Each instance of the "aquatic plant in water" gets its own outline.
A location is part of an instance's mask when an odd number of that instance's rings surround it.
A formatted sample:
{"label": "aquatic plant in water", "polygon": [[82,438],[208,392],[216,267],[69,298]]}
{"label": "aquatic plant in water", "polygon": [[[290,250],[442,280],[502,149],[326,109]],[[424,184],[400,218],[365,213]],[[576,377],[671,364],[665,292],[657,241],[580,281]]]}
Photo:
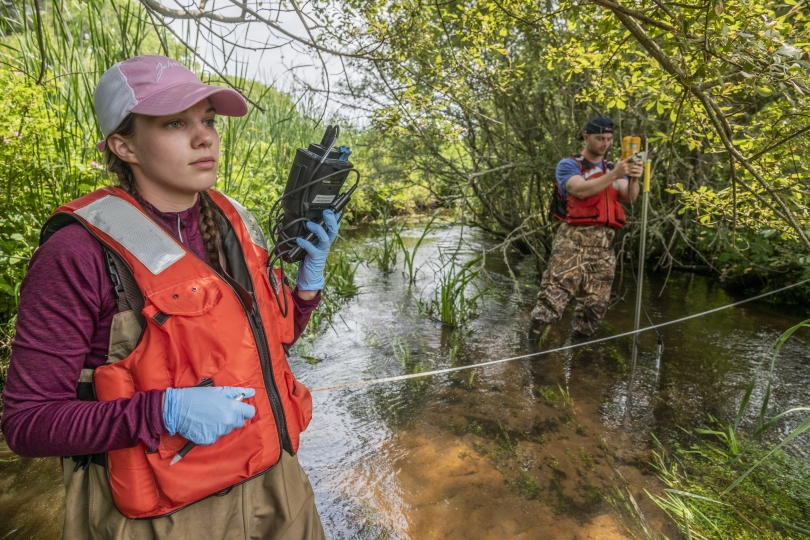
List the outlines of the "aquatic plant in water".
{"label": "aquatic plant in water", "polygon": [[386,205],[377,210],[381,224],[379,232],[379,241],[373,248],[370,259],[375,262],[378,267],[382,272],[387,273],[392,272],[396,264],[397,254],[397,245],[396,238],[398,237],[403,225],[398,227],[390,216],[390,207]]}
{"label": "aquatic plant in water", "polygon": [[771,445],[760,442],[762,435],[772,429],[788,414],[810,412],[810,407],[796,407],[767,419],[767,413],[771,395],[775,361],[781,347],[799,328],[810,327],[810,320],[806,320],[785,331],[776,342],[769,366],[766,386],[751,437],[741,435],[740,423],[751,401],[762,366],[756,370],[745,392],[734,422],[719,420],[710,416],[711,424],[721,429],[696,429],[697,434],[713,436],[714,444],[706,442],[671,456],[656,438],[660,451],[654,452],[653,466],[658,472],[659,478],[668,486],[663,497],[648,494],[657,505],[667,512],[689,538],[710,538],[719,536],[737,538],[772,538],[799,537],[794,535],[784,536],[783,531],[810,537],[810,527],[795,524],[807,518],[806,509],[810,499],[810,469],[805,463],[782,452],[783,447],[810,428],[810,416],[806,417],[790,434],[777,444]]}
{"label": "aquatic plant in water", "polygon": [[344,299],[350,298],[359,292],[359,288],[354,282],[355,277],[359,261],[355,260],[341,249],[335,249],[331,254],[327,261],[325,271],[325,283],[328,288],[328,292]]}
{"label": "aquatic plant in water", "polygon": [[[450,327],[459,327],[477,315],[478,301],[485,291],[476,284],[479,273],[474,267],[479,263],[480,257],[461,265],[452,260],[441,269],[438,274],[438,280],[432,300],[417,299],[417,305],[422,313]],[[469,291],[474,288],[473,294]]]}
{"label": "aquatic plant in water", "polygon": [[416,274],[418,270],[414,265],[416,255],[423,241],[432,229],[433,224],[438,216],[438,212],[434,213],[426,224],[419,238],[414,247],[409,250],[406,246],[401,236],[401,229],[395,229],[392,231],[403,255],[405,268],[407,272],[408,282],[409,286],[414,284],[416,280]]}

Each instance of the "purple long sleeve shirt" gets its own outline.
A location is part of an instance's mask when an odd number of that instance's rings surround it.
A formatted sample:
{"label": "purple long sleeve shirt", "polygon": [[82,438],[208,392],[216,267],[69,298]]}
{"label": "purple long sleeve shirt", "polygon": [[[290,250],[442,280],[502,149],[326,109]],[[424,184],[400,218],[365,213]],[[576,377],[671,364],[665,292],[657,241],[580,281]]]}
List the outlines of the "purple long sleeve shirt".
{"label": "purple long sleeve shirt", "polygon": [[[118,312],[117,301],[99,242],[79,224],[71,224],[58,231],[35,252],[21,287],[21,298],[7,381],[3,392],[4,402],[2,429],[10,449],[25,457],[68,456],[102,452],[135,446],[142,441],[149,450],[157,450],[160,435],[167,433],[162,416],[162,391],[139,392],[132,398],[106,402],[85,402],[76,400],[76,388],[82,368],[95,368],[106,363],[112,318]],[[199,203],[180,213],[162,212],[142,200],[143,207],[196,255],[207,261],[205,249],[198,227]],[[304,301],[293,291],[295,341],[303,331],[321,296]]]}

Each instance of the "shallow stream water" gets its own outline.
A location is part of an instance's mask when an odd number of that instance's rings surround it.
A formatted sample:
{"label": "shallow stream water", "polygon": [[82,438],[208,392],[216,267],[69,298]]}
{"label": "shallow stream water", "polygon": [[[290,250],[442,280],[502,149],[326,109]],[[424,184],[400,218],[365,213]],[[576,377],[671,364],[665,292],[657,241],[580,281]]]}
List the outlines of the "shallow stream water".
{"label": "shallow stream water", "polygon": [[[510,538],[608,539],[642,537],[638,516],[641,512],[651,528],[675,539],[679,535],[645,492],[659,493],[662,488],[648,464],[654,444],[651,433],[666,441],[678,438],[684,429],[707,425],[707,414],[726,419],[734,418],[744,389],[758,365],[769,358],[772,345],[783,331],[807,317],[807,309],[756,302],[660,329],[665,347],[657,370],[657,339],[652,330],[641,335],[637,369],[631,370],[631,338],[627,337],[550,354],[442,375],[313,393],[314,417],[302,440],[300,459],[311,480],[328,539],[427,538],[501,539]],[[462,331],[454,331],[420,314],[415,298],[431,299],[441,267],[453,254],[463,263],[494,244],[475,230],[452,227],[433,230],[422,244],[415,265],[422,268],[413,287],[402,274],[402,254],[395,271],[385,274],[372,263],[359,265],[355,279],[360,293],[342,303],[342,308],[320,334],[302,340],[292,348],[292,371],[311,389],[482,362],[526,354],[525,331],[540,279],[529,261],[514,253],[487,255],[485,266],[487,292],[480,299],[477,317]],[[0,464],[0,538],[59,538],[63,513],[61,474],[56,459],[18,459]],[[664,276],[647,275],[644,303],[654,323],[664,322],[738,301],[709,279],[688,274],[672,274],[664,287]],[[810,374],[810,335],[800,332],[782,348],[774,379],[773,412],[805,404]],[[628,267],[613,283],[617,297],[595,339],[633,329],[635,283]],[[374,236],[348,231],[340,249],[366,260],[379,241]],[[573,302],[562,321],[552,327],[541,349],[546,350],[575,344],[569,334]],[[413,247],[422,231],[417,227],[404,230],[405,244]],[[794,425],[788,422],[771,436],[785,436]]]}

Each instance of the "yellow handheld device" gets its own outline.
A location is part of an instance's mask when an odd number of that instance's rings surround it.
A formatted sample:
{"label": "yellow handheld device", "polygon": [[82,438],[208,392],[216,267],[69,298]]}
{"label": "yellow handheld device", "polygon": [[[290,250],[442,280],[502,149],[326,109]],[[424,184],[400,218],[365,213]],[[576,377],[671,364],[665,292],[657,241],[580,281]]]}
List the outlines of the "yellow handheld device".
{"label": "yellow handheld device", "polygon": [[630,136],[625,136],[622,141],[622,152],[621,159],[623,160],[636,154],[640,151],[641,139],[640,137]]}

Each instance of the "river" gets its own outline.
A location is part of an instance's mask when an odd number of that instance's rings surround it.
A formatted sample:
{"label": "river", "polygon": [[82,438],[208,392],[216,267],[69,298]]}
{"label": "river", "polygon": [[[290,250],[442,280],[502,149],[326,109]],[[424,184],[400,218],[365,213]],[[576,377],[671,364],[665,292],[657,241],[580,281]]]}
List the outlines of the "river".
{"label": "river", "polygon": [[[754,302],[660,329],[664,350],[657,368],[658,339],[651,330],[641,335],[638,363],[632,370],[630,337],[583,346],[569,335],[573,303],[561,322],[552,327],[541,349],[580,345],[571,349],[448,374],[313,393],[315,417],[302,439],[300,459],[311,480],[328,539],[463,538],[467,539],[524,538],[594,539],[631,538],[639,533],[639,511],[653,529],[675,539],[680,535],[647,495],[663,488],[648,464],[655,446],[651,433],[663,440],[676,440],[687,429],[707,425],[707,415],[733,420],[743,391],[758,365],[769,359],[772,345],[782,332],[808,316],[803,307]],[[294,345],[290,361],[295,375],[311,389],[477,363],[526,354],[525,331],[540,279],[530,262],[516,253],[488,253],[478,286],[488,288],[479,301],[478,314],[463,331],[451,329],[420,313],[415,299],[432,299],[437,277],[452,257],[464,263],[495,244],[479,231],[457,227],[436,227],[426,237],[416,257],[417,281],[410,288],[402,270],[402,253],[394,272],[382,273],[374,263],[359,264],[355,278],[359,293],[342,301],[340,310],[320,333]],[[0,461],[0,538],[58,539],[61,529],[63,497],[58,460],[52,458]],[[646,275],[644,302],[651,319],[657,324],[739,301],[706,277],[674,273]],[[776,365],[771,409],[775,412],[806,404],[810,359],[809,336],[801,331],[784,346]],[[613,285],[617,297],[595,339],[632,330],[636,288],[628,266]],[[346,231],[337,248],[359,260],[369,260],[380,239],[360,230]],[[413,247],[422,231],[417,225],[402,232],[406,246]],[[795,424],[787,422],[769,436],[784,437]],[[760,396],[765,384],[761,380],[753,395]],[[751,425],[753,411],[744,420]]]}

